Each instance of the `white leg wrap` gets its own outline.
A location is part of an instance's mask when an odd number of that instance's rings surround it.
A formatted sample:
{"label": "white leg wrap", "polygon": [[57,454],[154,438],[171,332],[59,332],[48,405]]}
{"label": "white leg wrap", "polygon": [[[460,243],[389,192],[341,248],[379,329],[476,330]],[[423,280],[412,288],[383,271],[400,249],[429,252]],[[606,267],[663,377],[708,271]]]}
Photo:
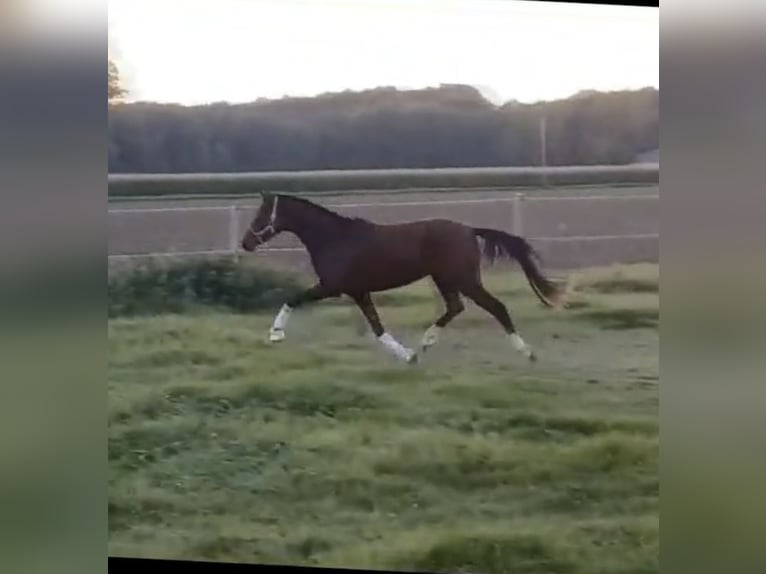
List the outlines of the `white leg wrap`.
{"label": "white leg wrap", "polygon": [[384,346],[398,358],[404,361],[408,361],[414,356],[414,352],[404,347],[388,333],[383,333],[378,339]]}
{"label": "white leg wrap", "polygon": [[517,333],[510,334],[511,343],[514,349],[522,353],[529,358],[533,354],[531,350],[524,341]]}
{"label": "white leg wrap", "polygon": [[284,330],[292,312],[292,308],[285,303],[275,318],[270,331],[270,340],[273,342],[284,340],[285,336]]}
{"label": "white leg wrap", "polygon": [[423,336],[421,344],[424,349],[428,348],[434,345],[438,341],[440,334],[442,328],[435,324],[429,327],[425,332]]}
{"label": "white leg wrap", "polygon": [[273,327],[276,330],[283,330],[286,326],[292,312],[292,308],[285,303],[274,320]]}

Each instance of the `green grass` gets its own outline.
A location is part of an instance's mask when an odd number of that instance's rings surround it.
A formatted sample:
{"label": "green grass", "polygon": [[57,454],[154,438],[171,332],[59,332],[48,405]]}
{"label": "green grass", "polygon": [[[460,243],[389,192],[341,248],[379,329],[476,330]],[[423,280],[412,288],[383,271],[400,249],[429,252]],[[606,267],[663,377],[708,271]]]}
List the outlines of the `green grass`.
{"label": "green grass", "polygon": [[168,266],[158,263],[130,268],[110,276],[108,284],[108,314],[109,318],[125,316],[142,316],[170,313],[180,314],[193,312],[201,308],[216,308],[223,311],[250,312],[270,308],[306,289],[300,284],[296,275],[252,265],[240,265],[228,258],[214,260],[176,262]]}
{"label": "green grass", "polygon": [[638,264],[627,267],[620,267],[592,270],[574,275],[573,280],[577,291],[608,294],[627,293],[659,293],[659,270],[657,264]]}
{"label": "green grass", "polygon": [[[215,312],[109,320],[109,554],[118,555],[347,567],[482,573],[646,573],[658,571],[658,334],[654,320],[659,307],[657,290],[581,289],[615,273],[609,270],[578,275],[572,295],[573,308],[558,312],[542,309],[519,273],[487,275],[486,284],[507,303],[520,332],[538,351],[540,362],[531,364],[512,351],[494,320],[472,305],[445,331],[440,342],[414,367],[397,364],[366,334],[357,333],[357,311],[347,304],[320,304],[293,314],[285,343],[272,347],[265,338],[273,314],[240,315]],[[426,282],[392,293],[378,305],[384,324],[402,341],[413,346],[439,311],[431,288]],[[621,268],[623,278],[646,279],[646,267]]]}

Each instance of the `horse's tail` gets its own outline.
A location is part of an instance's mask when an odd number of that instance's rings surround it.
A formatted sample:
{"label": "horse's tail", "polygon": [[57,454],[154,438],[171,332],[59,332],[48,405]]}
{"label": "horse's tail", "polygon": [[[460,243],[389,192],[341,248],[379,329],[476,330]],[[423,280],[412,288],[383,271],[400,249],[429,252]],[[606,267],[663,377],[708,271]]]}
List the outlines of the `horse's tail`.
{"label": "horse's tail", "polygon": [[538,267],[534,260],[540,260],[540,256],[524,238],[498,230],[483,228],[474,228],[475,235],[484,239],[484,255],[490,262],[494,262],[499,256],[504,256],[519,262],[531,287],[540,300],[548,307],[560,307],[563,302],[563,292],[551,281],[545,277]]}

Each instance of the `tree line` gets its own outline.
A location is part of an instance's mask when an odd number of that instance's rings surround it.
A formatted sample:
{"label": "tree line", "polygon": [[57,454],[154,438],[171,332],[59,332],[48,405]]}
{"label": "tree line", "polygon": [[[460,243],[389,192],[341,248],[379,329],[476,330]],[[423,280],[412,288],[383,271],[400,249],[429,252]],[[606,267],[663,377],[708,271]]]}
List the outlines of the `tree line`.
{"label": "tree line", "polygon": [[154,103],[116,103],[110,105],[108,151],[110,173],[202,173],[348,169],[392,169],[415,168],[527,166],[541,165],[541,118],[546,117],[547,165],[625,164],[635,162],[636,155],[659,148],[659,91],[653,88],[603,93],[590,90],[562,100],[532,104],[512,102],[496,107],[473,87],[460,85],[443,85],[437,88],[404,91],[386,87],[365,91],[326,94],[316,97],[257,101],[246,104],[220,103],[191,107]]}

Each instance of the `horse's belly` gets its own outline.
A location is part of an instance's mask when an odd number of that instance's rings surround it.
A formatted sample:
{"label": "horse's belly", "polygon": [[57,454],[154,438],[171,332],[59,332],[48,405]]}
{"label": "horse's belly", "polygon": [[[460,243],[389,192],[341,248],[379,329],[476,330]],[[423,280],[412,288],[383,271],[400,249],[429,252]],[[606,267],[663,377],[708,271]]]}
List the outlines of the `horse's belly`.
{"label": "horse's belly", "polygon": [[351,269],[351,274],[364,290],[371,292],[382,291],[406,285],[416,281],[428,275],[425,265],[419,258],[411,254],[396,256],[387,253],[378,255],[373,253],[358,261]]}
{"label": "horse's belly", "polygon": [[384,275],[367,281],[366,290],[370,292],[375,292],[384,291],[408,285],[423,278],[429,274],[420,271],[414,272],[408,273],[399,273],[386,276]]}

